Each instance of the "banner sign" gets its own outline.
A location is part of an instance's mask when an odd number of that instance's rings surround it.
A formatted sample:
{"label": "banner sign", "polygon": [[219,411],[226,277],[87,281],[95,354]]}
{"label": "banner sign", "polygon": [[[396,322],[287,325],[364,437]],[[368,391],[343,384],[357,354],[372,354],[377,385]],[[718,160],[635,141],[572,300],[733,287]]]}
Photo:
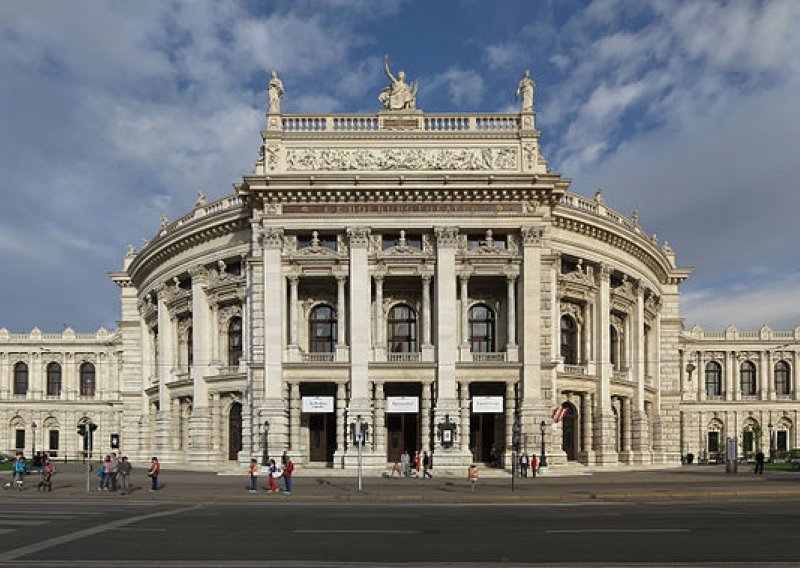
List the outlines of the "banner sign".
{"label": "banner sign", "polygon": [[388,396],[386,400],[387,402],[386,413],[419,413],[419,397],[413,396]]}
{"label": "banner sign", "polygon": [[307,413],[334,413],[334,396],[302,396],[302,412]]}
{"label": "banner sign", "polygon": [[472,396],[472,413],[503,413],[503,396]]}

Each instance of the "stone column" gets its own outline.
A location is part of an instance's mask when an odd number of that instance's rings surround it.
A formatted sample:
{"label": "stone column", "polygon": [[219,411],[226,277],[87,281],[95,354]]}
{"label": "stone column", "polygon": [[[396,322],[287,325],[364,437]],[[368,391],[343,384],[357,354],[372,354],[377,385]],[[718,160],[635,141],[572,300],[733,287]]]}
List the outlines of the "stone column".
{"label": "stone column", "polygon": [[158,292],[158,339],[159,343],[158,392],[159,409],[156,416],[156,448],[162,456],[168,455],[174,458],[172,442],[172,423],[174,418],[171,411],[170,398],[167,383],[172,380],[173,366],[173,323],[166,304],[167,286],[162,284]]}
{"label": "stone column", "polygon": [[723,361],[724,383],[724,400],[728,401],[733,400],[733,389],[734,377],[736,374],[736,366],[732,363],[729,351],[724,351]]}
{"label": "stone column", "polygon": [[430,286],[432,278],[432,274],[427,271],[421,272],[422,290],[422,361],[434,361],[434,350],[431,341],[431,327],[432,319],[430,295]]}
{"label": "stone column", "polygon": [[268,435],[268,445],[271,450],[284,447],[289,429],[285,402],[283,398],[283,356],[286,343],[286,280],[284,276],[282,255],[283,243],[283,229],[264,226],[262,241],[262,284],[261,296],[264,300],[261,305],[253,305],[253,313],[263,321],[264,339],[264,371],[263,398],[259,410],[260,421],[268,420],[270,424]]}
{"label": "stone column", "polygon": [[621,422],[622,430],[621,444],[622,448],[621,462],[632,463],[632,450],[633,400],[629,397],[621,398],[621,403],[620,408],[622,412]]}
{"label": "stone column", "polygon": [[205,289],[209,272],[201,265],[190,270],[192,281],[192,317],[193,363],[191,367],[191,373],[193,384],[193,398],[192,411],[189,420],[189,444],[188,461],[195,463],[207,463],[213,460],[210,437],[211,429],[208,389],[205,378],[209,373],[212,333],[211,312]]}
{"label": "stone column", "polygon": [[[735,373],[732,381],[733,385],[733,400],[742,400],[741,383],[741,379],[739,373]],[[733,369],[738,369],[739,366],[735,350],[727,353],[731,360],[731,364]]]}
{"label": "stone column", "polygon": [[[589,363],[592,357],[591,348],[591,343],[592,335],[590,331],[591,329],[591,315],[592,311],[590,303],[586,302],[583,307],[583,323],[581,327],[582,337],[582,351],[578,363],[581,364],[587,365],[587,370],[587,374],[594,374],[593,368],[591,369],[588,368]],[[560,321],[555,323],[560,326]]]}
{"label": "stone column", "polygon": [[645,411],[645,378],[647,367],[645,360],[645,352],[650,353],[651,349],[645,350],[645,342],[649,339],[645,333],[644,308],[644,287],[639,283],[636,287],[636,303],[630,324],[631,330],[632,359],[631,371],[636,382],[635,399],[632,404],[631,421],[631,460],[636,463],[649,463],[652,459],[650,447],[649,425]]}
{"label": "stone column", "polygon": [[431,437],[431,384],[427,382],[422,384],[421,413],[421,429],[422,435],[421,440],[422,450],[429,452],[431,451],[431,447],[430,443]]}
{"label": "stone column", "polygon": [[460,361],[472,361],[471,346],[471,342],[469,326],[469,296],[468,291],[469,273],[465,271],[459,274],[460,294],[459,293],[461,327],[460,334]]}
{"label": "stone column", "polygon": [[375,341],[374,348],[376,361],[386,361],[387,355],[385,334],[384,311],[384,304],[383,287],[385,275],[382,271],[373,274],[373,278],[375,289],[375,304],[374,309],[375,331]]}
{"label": "stone column", "polygon": [[[459,408],[456,379],[456,362],[458,355],[458,344],[455,318],[450,315],[456,313],[456,281],[455,258],[459,235],[457,227],[439,227],[435,229],[436,239],[436,304],[438,317],[436,319],[437,369],[437,398],[434,423],[439,425],[448,415],[455,419],[459,414]],[[456,447],[444,448],[437,437],[435,444],[435,451],[438,463],[444,466],[464,466],[469,461],[468,457]]]}
{"label": "stone column", "polygon": [[336,437],[337,448],[336,453],[342,455],[346,450],[346,422],[345,418],[347,401],[346,396],[346,384],[342,382],[337,383],[336,408],[336,418],[337,422]]}
{"label": "stone column", "polygon": [[581,396],[581,426],[582,442],[583,448],[579,459],[588,466],[594,463],[594,452],[592,448],[593,436],[592,437],[593,415],[593,411],[594,405],[592,400],[593,395],[584,392]]}
{"label": "stone column", "polygon": [[613,372],[610,356],[609,328],[610,324],[610,268],[606,265],[600,264],[597,271],[597,288],[595,304],[597,308],[594,334],[595,340],[595,363],[597,378],[597,388],[594,431],[595,439],[596,462],[600,465],[613,464],[618,461],[616,446],[614,418],[611,408],[610,382]]}
{"label": "stone column", "polygon": [[774,394],[773,383],[770,371],[770,352],[766,350],[760,353],[760,364],[759,375],[762,386],[760,400],[775,400]]}
{"label": "stone column", "polygon": [[516,409],[515,390],[515,382],[506,382],[505,403],[504,407],[505,415],[505,455],[504,464],[507,470],[511,468],[512,461],[513,429],[514,417]]}
{"label": "stone column", "polygon": [[705,369],[703,365],[703,356],[701,351],[696,351],[696,365],[698,396],[698,400],[706,400],[705,377]]}
{"label": "stone column", "polygon": [[220,453],[222,450],[220,442],[220,434],[216,427],[219,423],[219,415],[221,414],[220,401],[220,397],[219,393],[213,392],[210,395],[210,403],[211,407],[210,412],[210,418],[212,425],[211,436],[211,448],[217,460],[221,459]]}
{"label": "stone column", "polygon": [[300,382],[292,382],[290,385],[290,411],[289,415],[290,425],[290,445],[291,453],[297,458],[302,457],[305,462],[306,454],[301,439],[301,414],[302,412]]}
{"label": "stone column", "polygon": [[336,361],[341,362],[348,361],[348,351],[346,337],[346,316],[347,312],[346,297],[346,275],[341,273],[336,273],[335,276],[337,283],[337,333],[336,356]]}
{"label": "stone column", "polygon": [[291,361],[299,361],[299,353],[300,349],[299,342],[299,300],[298,296],[299,284],[299,275],[293,274],[288,277],[290,289],[289,312],[289,352]]}
{"label": "stone column", "polygon": [[386,457],[386,403],[384,391],[384,386],[383,382],[375,382],[374,401],[374,434],[373,438],[374,444],[374,450],[377,457],[384,456],[384,461],[389,461]]}
{"label": "stone column", "polygon": [[[365,325],[350,325],[350,397],[347,411],[348,417],[347,422],[354,422],[359,415],[367,424],[372,421],[371,393],[369,387],[369,374],[368,370],[371,339],[370,325],[368,325],[371,305],[371,286],[368,259],[368,249],[370,234],[370,229],[366,227],[349,227],[347,231],[349,239],[350,309],[348,320],[352,322],[365,322]],[[356,466],[356,447],[347,452],[348,465]],[[368,450],[364,461],[375,466],[374,452]],[[370,431],[374,431],[373,424],[369,424]]]}
{"label": "stone column", "polygon": [[[545,243],[545,227],[522,227],[519,236],[521,241],[523,258],[521,269],[522,286],[520,308],[521,330],[520,336],[522,360],[521,389],[521,417],[523,434],[539,439],[540,421],[550,419],[550,401],[543,400],[542,379],[545,362],[542,358],[542,347],[543,322],[548,318],[542,307],[542,256]],[[559,325],[559,322],[551,322],[552,325]]]}
{"label": "stone column", "polygon": [[[792,397],[793,400],[798,400],[800,392],[797,387],[798,370],[798,366],[800,366],[800,352],[794,350],[793,355],[793,363],[790,372],[790,382]],[[795,420],[793,430],[797,437],[798,427],[797,422]],[[792,447],[797,447],[796,445]]]}
{"label": "stone column", "polygon": [[461,421],[458,434],[459,434],[460,448],[462,452],[467,453],[471,450],[469,449],[470,431],[470,407],[469,384],[467,381],[460,381],[460,415]]}
{"label": "stone column", "polygon": [[517,309],[516,294],[516,285],[518,276],[516,273],[506,274],[507,290],[507,338],[506,349],[508,361],[514,362],[518,360],[518,349],[516,333],[516,313]]}

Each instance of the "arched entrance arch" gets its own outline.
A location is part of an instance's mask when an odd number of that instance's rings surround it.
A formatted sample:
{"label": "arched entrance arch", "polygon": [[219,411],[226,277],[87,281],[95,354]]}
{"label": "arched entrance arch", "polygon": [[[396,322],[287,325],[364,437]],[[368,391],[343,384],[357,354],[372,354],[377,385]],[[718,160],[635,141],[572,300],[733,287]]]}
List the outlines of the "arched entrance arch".
{"label": "arched entrance arch", "polygon": [[228,422],[228,459],[234,461],[238,459],[239,452],[243,449],[242,442],[242,404],[238,402],[234,402],[229,409]]}
{"label": "arched entrance arch", "polygon": [[574,461],[578,459],[579,443],[580,437],[579,428],[578,413],[577,408],[570,402],[568,401],[561,404],[562,411],[567,410],[562,419],[562,448],[566,455],[567,461]]}

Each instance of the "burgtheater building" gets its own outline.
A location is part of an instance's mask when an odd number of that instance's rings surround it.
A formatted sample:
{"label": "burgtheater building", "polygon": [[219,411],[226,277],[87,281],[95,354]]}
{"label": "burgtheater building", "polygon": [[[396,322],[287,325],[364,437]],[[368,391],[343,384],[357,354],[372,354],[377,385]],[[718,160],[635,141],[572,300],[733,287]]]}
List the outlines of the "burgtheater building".
{"label": "burgtheater building", "polygon": [[549,169],[541,150],[533,104],[533,83],[527,73],[517,89],[522,101],[519,114],[432,114],[416,109],[416,86],[390,74],[391,85],[380,94],[384,108],[375,114],[282,114],[283,85],[273,73],[266,127],[255,169],[236,184],[234,193],[210,203],[202,194],[188,214],[172,222],[164,217],[159,233],[137,252],[131,245],[120,270],[110,274],[122,294],[118,329],[89,334],[0,331],[0,445],[6,452],[43,450],[73,458],[88,448],[75,427],[90,420],[98,425],[94,448],[108,452],[112,434],[119,437],[120,451],[139,461],[156,454],[164,461],[212,468],[287,451],[304,467],[354,468],[357,452],[349,431],[358,420],[369,428],[363,457],[368,467],[380,470],[406,450],[434,452],[437,467],[483,462],[509,464],[513,442],[531,454],[545,445],[550,464],[677,464],[685,453],[712,458],[724,449],[724,438],[736,435],[741,453],[772,445],[778,451],[797,447],[799,327],[790,331],[684,330],[679,309],[679,286],[692,272],[679,266],[669,245],[649,236],[636,220],[607,207],[600,191],[591,199],[569,192],[570,181]]}

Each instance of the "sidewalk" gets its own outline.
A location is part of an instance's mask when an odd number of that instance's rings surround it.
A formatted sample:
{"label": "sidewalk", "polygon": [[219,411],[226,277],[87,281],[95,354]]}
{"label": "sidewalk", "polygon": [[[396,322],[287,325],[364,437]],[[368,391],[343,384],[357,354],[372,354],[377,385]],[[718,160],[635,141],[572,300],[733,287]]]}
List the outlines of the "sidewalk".
{"label": "sidewalk", "polygon": [[[154,502],[172,501],[191,502],[288,502],[292,501],[361,502],[433,502],[450,503],[473,502],[577,502],[599,500],[637,500],[760,498],[800,498],[800,474],[793,472],[769,472],[762,476],[755,476],[750,471],[727,475],[722,466],[689,466],[673,469],[631,471],[624,469],[572,476],[558,476],[517,479],[512,493],[510,477],[480,479],[473,490],[465,476],[446,478],[436,477],[432,480],[364,477],[362,494],[357,491],[357,481],[354,475],[347,477],[321,477],[299,468],[296,472],[293,495],[273,494],[263,491],[253,495],[246,492],[247,476],[218,475],[214,473],[163,469],[160,477],[161,491],[148,492],[149,482],[143,467],[135,467],[133,479],[134,490],[127,496],[97,491],[98,480],[93,471],[91,478],[92,492],[85,491],[86,469],[79,464],[62,464],[53,480],[53,491],[45,494],[36,490],[38,480],[35,475],[28,476],[25,492],[7,490],[0,492],[1,499],[58,500],[79,500]],[[259,488],[266,487],[266,477],[260,477]]]}

